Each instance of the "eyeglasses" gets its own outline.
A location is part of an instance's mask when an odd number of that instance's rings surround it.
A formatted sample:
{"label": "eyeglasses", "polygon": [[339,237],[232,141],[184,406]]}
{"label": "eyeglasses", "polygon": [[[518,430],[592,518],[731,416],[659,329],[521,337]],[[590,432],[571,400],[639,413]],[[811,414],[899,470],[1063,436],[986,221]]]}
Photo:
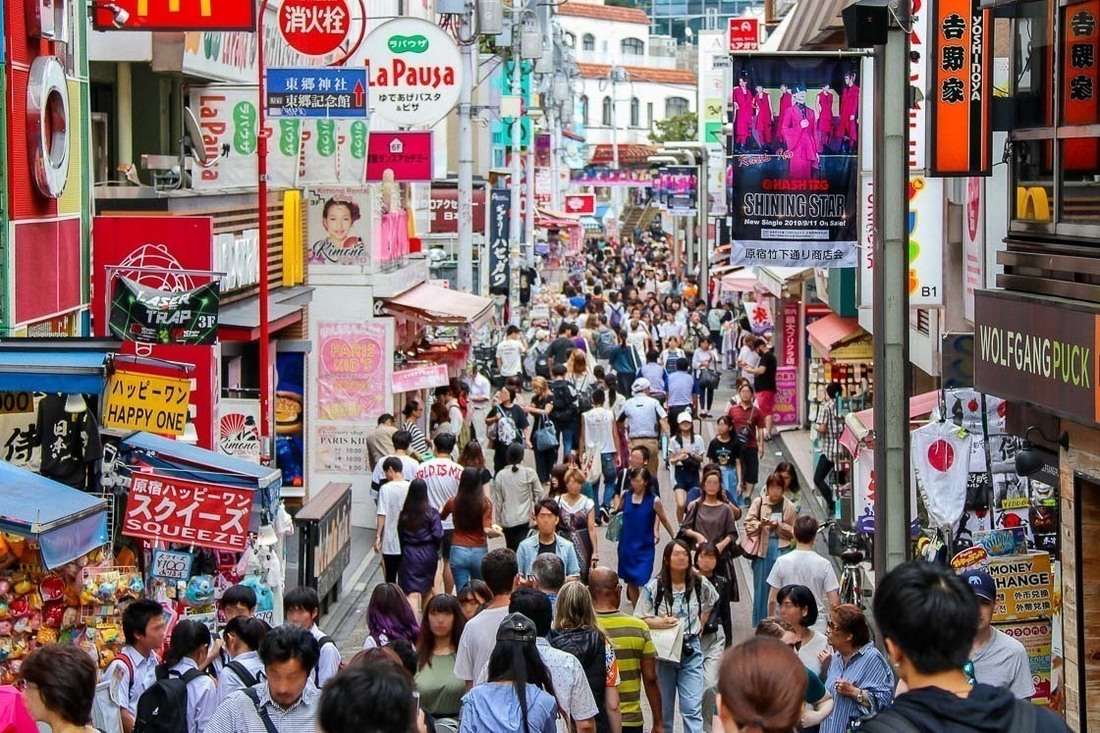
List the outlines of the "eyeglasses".
{"label": "eyeglasses", "polygon": [[827,630],[831,631],[840,630],[840,626],[836,622],[829,620],[826,625]]}

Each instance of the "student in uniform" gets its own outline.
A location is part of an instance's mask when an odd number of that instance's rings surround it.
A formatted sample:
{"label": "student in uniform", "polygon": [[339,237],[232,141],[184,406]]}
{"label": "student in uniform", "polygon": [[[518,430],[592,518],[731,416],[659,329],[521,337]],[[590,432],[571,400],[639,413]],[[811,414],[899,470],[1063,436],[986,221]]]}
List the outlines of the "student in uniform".
{"label": "student in uniform", "polygon": [[187,683],[187,706],[186,717],[188,733],[202,733],[217,707],[218,697],[215,680],[200,670],[199,666],[207,657],[211,639],[210,631],[202,622],[183,618],[173,628],[169,647],[165,655],[165,662],[157,670],[158,678],[179,677]]}
{"label": "student in uniform", "polygon": [[316,624],[320,609],[320,600],[316,590],[312,588],[300,586],[287,591],[284,600],[284,616],[287,622],[308,630],[319,645],[319,656],[311,678],[316,688],[321,689],[328,680],[338,672],[342,660],[341,655],[333,639],[325,634]]}
{"label": "student in uniform", "polygon": [[133,727],[138,700],[142,693],[155,683],[155,670],[159,661],[155,653],[163,644],[166,628],[163,608],[153,600],[142,599],[132,602],[122,614],[123,631],[126,643],[122,650],[104,671],[103,679],[109,681],[111,700],[120,707],[123,733],[130,733]]}
{"label": "student in uniform", "polygon": [[253,617],[239,616],[230,621],[223,632],[223,638],[229,658],[219,678],[218,691],[218,700],[219,704],[233,692],[252,686],[264,678],[263,665],[258,653],[260,644],[269,629],[266,623]]}

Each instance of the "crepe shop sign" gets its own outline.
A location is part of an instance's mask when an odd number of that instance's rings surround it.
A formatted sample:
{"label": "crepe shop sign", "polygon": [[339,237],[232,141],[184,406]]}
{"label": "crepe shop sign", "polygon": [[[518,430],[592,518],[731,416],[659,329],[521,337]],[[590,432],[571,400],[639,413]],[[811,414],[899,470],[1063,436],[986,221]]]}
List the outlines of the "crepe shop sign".
{"label": "crepe shop sign", "polygon": [[457,103],[461,84],[460,55],[455,41],[435,24],[415,18],[399,18],[380,25],[369,34],[364,44],[366,60],[370,67],[373,108],[378,115],[398,125],[433,124],[443,118]]}

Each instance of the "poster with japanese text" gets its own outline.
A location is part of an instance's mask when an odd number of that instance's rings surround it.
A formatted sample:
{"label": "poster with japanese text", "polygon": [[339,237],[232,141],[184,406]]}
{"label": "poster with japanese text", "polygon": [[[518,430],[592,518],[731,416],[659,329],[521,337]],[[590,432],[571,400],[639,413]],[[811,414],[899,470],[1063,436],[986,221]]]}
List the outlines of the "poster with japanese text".
{"label": "poster with japanese text", "polygon": [[509,191],[502,189],[493,189],[490,194],[489,251],[489,292],[493,295],[508,295],[511,286],[510,235],[510,198]]}
{"label": "poster with japanese text", "polygon": [[855,267],[858,263],[858,199],[860,120],[860,59],[836,54],[827,57],[760,54],[735,54],[732,58],[733,89],[730,95],[732,132],[728,162],[731,264],[800,267]]}
{"label": "poster with japanese text", "polygon": [[343,420],[373,423],[385,410],[385,399],[392,369],[392,338],[383,320],[372,320],[364,323],[321,323],[317,324],[318,342],[318,415],[321,420]]}
{"label": "poster with japanese text", "polygon": [[992,164],[993,33],[991,9],[983,7],[981,0],[933,0],[932,22],[931,87],[928,101],[930,110],[930,174],[937,176],[989,175]]}
{"label": "poster with japanese text", "polygon": [[253,506],[253,491],[246,488],[188,481],[151,472],[136,472],[132,475],[123,527],[123,535],[156,541],[190,544],[208,548],[240,552],[246,548]]}

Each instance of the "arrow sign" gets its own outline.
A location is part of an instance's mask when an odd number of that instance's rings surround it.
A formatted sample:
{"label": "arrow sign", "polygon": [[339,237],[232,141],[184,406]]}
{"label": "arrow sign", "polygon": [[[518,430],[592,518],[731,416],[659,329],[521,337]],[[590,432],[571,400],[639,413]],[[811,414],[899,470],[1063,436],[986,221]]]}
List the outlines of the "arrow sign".
{"label": "arrow sign", "polygon": [[267,71],[266,102],[268,113],[271,117],[328,118],[345,118],[362,119],[368,116],[369,68],[363,67],[320,67],[272,68]]}

